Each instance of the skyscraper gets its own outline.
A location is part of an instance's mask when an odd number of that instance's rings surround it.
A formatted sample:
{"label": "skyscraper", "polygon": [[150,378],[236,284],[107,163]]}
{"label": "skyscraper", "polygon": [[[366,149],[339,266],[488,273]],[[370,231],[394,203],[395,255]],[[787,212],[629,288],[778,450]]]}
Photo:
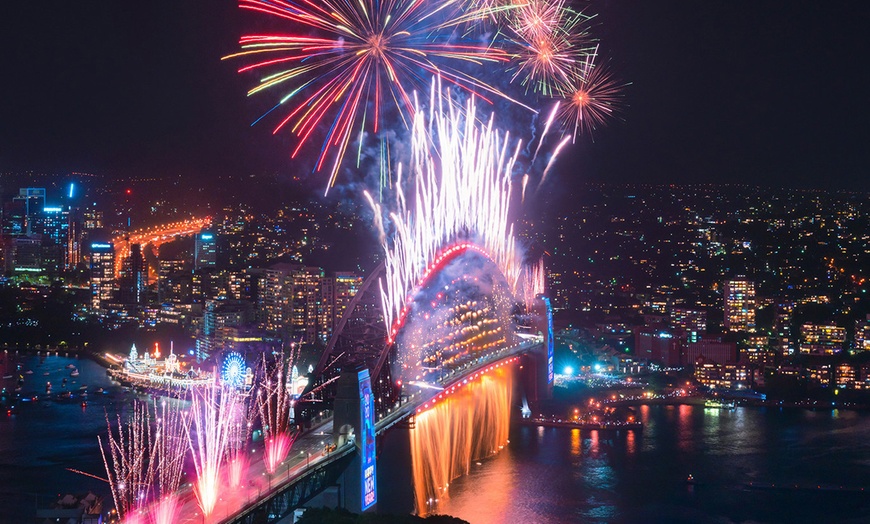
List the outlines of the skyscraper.
{"label": "skyscraper", "polygon": [[196,235],[195,240],[194,267],[194,271],[210,267],[215,267],[217,263],[217,251],[216,238],[215,233],[204,231]]}
{"label": "skyscraper", "polygon": [[755,331],[755,284],[742,275],[725,282],[724,287],[724,326],[727,331]]}
{"label": "skyscraper", "polygon": [[130,256],[124,261],[121,277],[121,301],[126,304],[135,305],[142,305],[145,300],[145,293],[147,285],[147,269],[145,260],[142,251],[142,244],[134,243],[130,245]]}
{"label": "skyscraper", "polygon": [[112,243],[92,242],[90,245],[91,252],[90,273],[90,284],[92,299],[91,304],[93,312],[103,312],[106,303],[112,300],[114,288],[114,262],[115,258],[114,247]]}

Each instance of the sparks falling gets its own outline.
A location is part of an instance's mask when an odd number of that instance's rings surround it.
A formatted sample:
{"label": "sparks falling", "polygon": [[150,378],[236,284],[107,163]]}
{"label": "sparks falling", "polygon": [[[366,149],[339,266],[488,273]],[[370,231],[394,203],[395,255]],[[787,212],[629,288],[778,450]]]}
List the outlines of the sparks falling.
{"label": "sparks falling", "polygon": [[[496,129],[492,118],[485,124],[479,122],[473,98],[462,109],[443,97],[433,83],[430,99],[430,114],[428,118],[422,110],[416,111],[412,133],[411,183],[415,189],[412,202],[406,198],[401,183],[397,184],[395,210],[389,213],[392,237],[380,231],[385,253],[385,278],[381,283],[382,303],[390,341],[395,338],[416,292],[442,264],[469,249],[481,252],[496,264],[514,293],[522,262],[508,215],[511,197],[511,177],[521,145],[520,141],[511,151],[509,137]],[[376,216],[376,226],[381,225],[382,207],[366,194]]]}
{"label": "sparks falling", "polygon": [[106,417],[108,432],[105,444],[98,435],[98,441],[116,509],[121,517],[128,522],[134,522],[139,520],[138,516],[150,500],[154,483],[154,469],[150,464],[152,437],[150,416],[147,404],[136,401],[133,405],[133,411],[126,423],[118,414],[116,432],[112,427],[110,420]]}
{"label": "sparks falling", "polygon": [[154,402],[154,410],[156,421],[150,462],[156,487],[156,498],[152,512],[155,524],[171,524],[177,520],[178,490],[181,484],[185,457],[188,447],[186,426],[187,422],[179,405],[166,397]]}
{"label": "sparks falling", "polygon": [[258,392],[257,399],[264,439],[264,460],[268,473],[273,474],[277,468],[287,457],[297,436],[290,424],[290,410],[292,398],[291,394],[287,387],[283,370],[284,362],[279,360],[276,364],[274,371],[266,373]]}
{"label": "sparks falling", "polygon": [[217,501],[220,477],[224,458],[227,452],[234,417],[238,412],[239,394],[235,388],[225,388],[214,385],[193,390],[190,412],[190,423],[186,426],[188,441],[193,457],[193,461],[197,476],[194,491],[203,514],[207,516],[211,514]]}

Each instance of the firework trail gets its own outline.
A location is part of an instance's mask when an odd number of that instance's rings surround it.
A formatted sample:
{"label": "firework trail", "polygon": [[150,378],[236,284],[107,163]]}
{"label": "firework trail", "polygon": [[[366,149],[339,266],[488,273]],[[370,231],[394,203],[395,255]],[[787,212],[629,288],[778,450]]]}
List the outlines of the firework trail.
{"label": "firework trail", "polygon": [[214,385],[194,389],[192,393],[192,403],[189,414],[189,422],[185,427],[197,477],[194,491],[204,516],[211,514],[217,501],[222,464],[227,452],[233,425],[233,418],[238,414],[239,392],[234,388],[226,388]]}
{"label": "firework trail", "polygon": [[113,430],[109,417],[106,415],[108,434],[105,444],[98,435],[98,441],[116,509],[124,522],[138,522],[142,519],[141,512],[149,502],[154,478],[154,470],[150,467],[151,437],[150,417],[147,404],[136,401],[133,405],[133,412],[128,421],[124,424],[119,413],[117,417],[117,432]]}
{"label": "firework trail", "polygon": [[543,257],[536,264],[524,266],[523,277],[523,285],[522,289],[523,295],[523,301],[528,309],[533,304],[537,296],[545,293],[546,278]]}
{"label": "firework trail", "polygon": [[240,394],[236,407],[236,412],[231,418],[231,423],[227,455],[227,479],[229,487],[234,489],[240,487],[249,465],[246,451],[247,445],[250,442],[256,410],[252,403],[253,391],[246,394]]}
{"label": "firework trail", "polygon": [[257,395],[257,401],[264,438],[264,460],[268,473],[273,474],[277,468],[287,457],[297,434],[293,430],[290,423],[290,412],[292,396],[287,386],[284,374],[284,362],[279,359],[274,367],[278,368],[270,372],[266,372]]}
{"label": "firework trail", "polygon": [[157,499],[152,510],[155,524],[172,524],[177,521],[178,491],[181,484],[185,456],[188,446],[186,424],[187,422],[179,405],[166,398],[155,401],[153,406],[156,420],[150,458],[150,466],[153,471],[152,476],[155,482]]}
{"label": "firework trail", "polygon": [[564,137],[554,150],[538,184],[539,189],[546,179],[549,172],[554,164],[559,152],[563,149],[572,138],[573,137]]}
{"label": "firework trail", "polygon": [[[341,0],[239,0],[239,7],[285,20],[299,32],[292,34],[268,34],[243,36],[240,41],[241,51],[223,58],[244,57],[253,61],[238,72],[256,71],[262,74],[259,84],[249,91],[249,96],[264,90],[284,89],[284,96],[268,113],[283,108],[285,116],[275,128],[275,133],[286,127],[299,139],[291,156],[295,157],[316,130],[327,130],[315,170],[320,171],[329,156],[332,160],[327,190],[333,185],[351,139],[368,129],[377,134],[389,108],[397,108],[401,119],[414,111],[411,93],[426,78],[436,73],[467,92],[483,96],[498,96],[518,103],[496,88],[479,80],[484,65],[505,64],[512,58],[508,52],[490,43],[468,38],[468,27],[490,19],[493,11],[470,8],[466,1],[374,0],[345,1]],[[477,70],[476,76],[462,70],[469,67]]]}
{"label": "firework trail", "polygon": [[[517,280],[522,262],[508,217],[511,192],[511,176],[521,144],[511,150],[509,137],[495,129],[492,118],[485,124],[479,123],[473,98],[461,109],[438,95],[440,85],[432,84],[429,117],[420,109],[416,113],[412,130],[411,182],[415,190],[412,201],[406,198],[400,181],[397,185],[396,210],[390,213],[391,240],[384,243],[386,275],[381,283],[382,303],[390,341],[396,336],[418,287],[448,258],[468,249],[480,251],[492,260],[504,274],[512,292],[516,291]],[[368,196],[376,216],[381,216],[385,211]],[[389,237],[381,230],[383,239]]]}

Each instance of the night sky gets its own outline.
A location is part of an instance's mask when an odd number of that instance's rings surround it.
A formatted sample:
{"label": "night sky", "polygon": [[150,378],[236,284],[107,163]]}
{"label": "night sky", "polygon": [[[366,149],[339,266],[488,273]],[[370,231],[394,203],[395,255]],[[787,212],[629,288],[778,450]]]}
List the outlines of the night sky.
{"label": "night sky", "polygon": [[[870,104],[866,79],[870,42],[870,2],[598,0],[588,10],[599,14],[592,28],[618,75],[631,84],[625,91],[626,107],[620,118],[590,139],[581,137],[554,171],[553,184],[594,181],[672,183],[746,183],[777,187],[814,187],[870,191]],[[239,35],[264,28],[264,18],[240,12],[234,0],[149,0],[145,2],[44,0],[0,4],[0,171],[92,172],[114,177],[181,175],[206,182],[216,175],[279,172],[289,176],[307,168],[289,161],[290,135],[272,137],[270,125],[249,126],[275,99],[271,94],[248,99],[244,92],[255,80],[235,73],[239,63],[220,62],[220,57],[236,50]],[[319,151],[319,143],[310,145],[311,156]]]}

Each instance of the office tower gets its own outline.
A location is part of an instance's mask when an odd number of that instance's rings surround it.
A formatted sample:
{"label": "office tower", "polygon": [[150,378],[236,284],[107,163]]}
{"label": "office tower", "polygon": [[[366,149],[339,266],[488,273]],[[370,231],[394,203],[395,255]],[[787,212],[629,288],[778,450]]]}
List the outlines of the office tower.
{"label": "office tower", "polygon": [[93,312],[101,312],[105,309],[105,304],[112,300],[114,288],[114,264],[115,258],[114,247],[112,243],[92,242],[90,245],[91,254],[90,271],[90,284],[92,299],[91,304]]}
{"label": "office tower", "polygon": [[194,271],[210,267],[215,267],[217,262],[217,252],[216,237],[214,233],[204,231],[196,235],[195,240],[194,267]]}
{"label": "office tower", "polygon": [[18,196],[14,197],[13,201],[22,202],[24,209],[24,219],[23,230],[20,234],[30,235],[34,233],[34,227],[38,221],[42,213],[45,206],[46,189],[42,188],[20,188]]}
{"label": "office tower", "polygon": [[724,325],[726,330],[733,331],[754,331],[755,327],[755,283],[741,276],[724,282]]}
{"label": "office tower", "polygon": [[671,310],[670,316],[671,328],[678,329],[684,331],[688,342],[693,343],[698,341],[706,334],[707,328],[707,312],[699,309],[686,308],[682,307],[676,307]]}
{"label": "office tower", "polygon": [[39,226],[42,237],[43,253],[43,268],[51,273],[70,267],[69,259],[70,213],[59,207],[51,207],[45,206]]}
{"label": "office tower", "polygon": [[130,255],[124,262],[121,280],[122,280],[121,287],[123,292],[122,303],[140,305],[145,302],[145,295],[147,284],[147,269],[145,260],[141,248],[141,244],[134,243],[130,245]]}

